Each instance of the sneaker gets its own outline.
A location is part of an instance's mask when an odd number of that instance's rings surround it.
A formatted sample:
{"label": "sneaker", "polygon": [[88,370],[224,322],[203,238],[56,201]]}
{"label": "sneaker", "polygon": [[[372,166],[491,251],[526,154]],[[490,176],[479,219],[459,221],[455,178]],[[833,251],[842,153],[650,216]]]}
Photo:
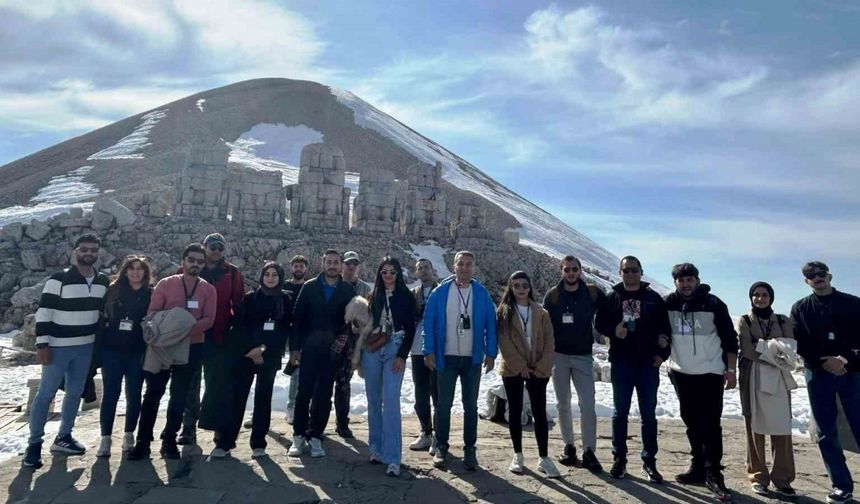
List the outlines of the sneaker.
{"label": "sneaker", "polygon": [[176,440],[176,445],[193,445],[197,444],[196,441],[196,433],[191,433],[182,431]]}
{"label": "sneaker", "polygon": [[514,453],[511,461],[509,465],[509,471],[516,474],[522,474],[524,469],[524,457],[522,453]]}
{"label": "sneaker", "polygon": [[716,499],[722,502],[728,502],[732,501],[732,495],[725,485],[723,476],[720,471],[711,470],[706,473],[706,480],[705,485],[713,494]]}
{"label": "sneaker", "polygon": [[353,439],[354,435],[350,428],[346,425],[343,425],[336,428],[336,432],[341,438],[346,439]]}
{"label": "sneaker", "polygon": [[151,451],[149,442],[138,441],[132,449],[128,454],[127,459],[130,460],[138,460],[150,457]]}
{"label": "sneaker", "polygon": [[599,473],[603,471],[603,469],[592,450],[590,448],[584,452],[582,460],[582,467],[594,473]]}
{"label": "sneaker", "polygon": [[98,457],[110,457],[110,454],[112,442],[111,436],[101,436],[100,443],[96,455]]}
{"label": "sneaker", "polygon": [[41,460],[41,456],[42,442],[30,444],[26,448],[24,457],[22,461],[22,466],[35,469],[41,468],[43,464]]}
{"label": "sneaker", "polygon": [[255,459],[260,458],[266,457],[267,453],[265,448],[253,448],[251,457]]}
{"label": "sneaker", "polygon": [[659,472],[656,467],[656,463],[652,461],[650,462],[645,462],[642,467],[642,474],[647,477],[650,483],[655,484],[662,484],[664,480],[663,476]]}
{"label": "sneaker", "polygon": [[161,456],[165,459],[178,459],[181,457],[178,448],[176,440],[172,439],[163,439],[160,451]]}
{"label": "sneaker", "polygon": [[549,457],[541,457],[537,469],[538,471],[544,474],[549,478],[560,478],[561,474],[553,462]]}
{"label": "sneaker", "polygon": [[433,439],[431,434],[422,433],[411,443],[408,446],[409,450],[418,451],[426,450],[431,447]]}
{"label": "sneaker", "polygon": [[433,439],[430,446],[429,447],[428,452],[431,456],[435,455],[436,451],[436,445],[435,438],[433,438]]}
{"label": "sneaker", "polygon": [[447,449],[440,446],[436,446],[435,451],[432,462],[434,467],[441,469],[446,468]]}
{"label": "sneaker", "polygon": [[288,451],[288,456],[293,457],[299,457],[303,455],[307,449],[307,442],[303,436],[294,436],[292,444]]}
{"label": "sneaker", "polygon": [[398,464],[389,464],[386,471],[386,475],[394,477],[399,477],[400,473],[400,465]]}
{"label": "sneaker", "polygon": [[55,439],[53,444],[50,449],[51,452],[65,453],[75,455],[83,455],[87,449],[77,441],[69,434],[62,437],[58,436]]}
{"label": "sneaker", "polygon": [[286,410],[285,417],[286,421],[289,425],[293,425],[294,419],[294,409],[289,407]]}
{"label": "sneaker", "polygon": [[785,487],[774,487],[773,493],[782,499],[789,500],[794,500],[798,498],[797,492],[789,485]]}
{"label": "sneaker", "polygon": [[253,417],[249,416],[244,419],[243,424],[243,428],[249,429],[252,428],[253,423],[252,418]]}
{"label": "sneaker", "polygon": [[465,469],[469,471],[475,471],[479,468],[479,464],[476,455],[476,447],[468,447],[464,449],[463,464]]}
{"label": "sneaker", "polygon": [[132,432],[127,432],[123,434],[122,449],[123,452],[130,452],[134,448],[135,444],[134,433]]}
{"label": "sneaker", "polygon": [[318,438],[311,438],[310,443],[310,453],[312,458],[318,458],[325,457],[326,453],[322,445],[322,441]]}
{"label": "sneaker", "polygon": [[212,450],[208,459],[210,460],[215,459],[224,459],[230,454],[230,450],[226,450],[217,447]]}
{"label": "sneaker", "polygon": [[755,493],[759,495],[765,496],[769,496],[770,492],[767,486],[757,482],[751,484],[751,490]]}
{"label": "sneaker", "polygon": [[853,496],[851,492],[843,490],[836,488],[834,488],[832,492],[827,496],[826,501],[829,504],[834,504],[850,502],[853,500]]}
{"label": "sneaker", "polygon": [[563,453],[558,459],[558,462],[566,466],[580,466],[582,462],[578,459],[575,446],[571,445],[565,445]]}
{"label": "sneaker", "polygon": [[706,479],[705,470],[701,466],[691,465],[686,472],[676,475],[675,478],[676,482],[686,485],[691,485],[704,484]]}
{"label": "sneaker", "polygon": [[623,479],[626,475],[626,467],[627,461],[625,457],[616,457],[614,460],[609,473],[611,478],[618,479]]}

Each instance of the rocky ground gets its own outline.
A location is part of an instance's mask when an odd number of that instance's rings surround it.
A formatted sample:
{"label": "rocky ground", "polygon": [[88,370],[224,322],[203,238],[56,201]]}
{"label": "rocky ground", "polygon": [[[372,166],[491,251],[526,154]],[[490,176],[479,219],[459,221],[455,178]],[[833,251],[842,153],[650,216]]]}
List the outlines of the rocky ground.
{"label": "rocky ground", "polygon": [[[506,426],[481,420],[478,450],[482,470],[471,474],[463,469],[456,440],[461,439],[460,418],[455,421],[449,470],[433,469],[429,455],[406,451],[402,476],[398,480],[384,475],[384,467],[367,463],[367,428],[361,417],[353,425],[357,438],[346,443],[333,435],[325,444],[329,456],[322,459],[291,459],[286,456],[287,438],[278,434],[289,429],[283,419],[274,419],[269,447],[270,457],[252,460],[245,432],[240,438],[240,445],[227,460],[207,462],[204,456],[213,446],[206,435],[201,448],[186,449],[180,461],[164,461],[156,455],[151,461],[127,461],[122,457],[116,440],[112,458],[95,458],[93,446],[84,457],[44,456],[45,467],[37,471],[20,468],[20,456],[0,464],[0,493],[7,503],[50,503],[223,504],[260,502],[284,504],[326,502],[359,503],[430,502],[434,504],[464,502],[489,503],[569,502],[608,504],[632,502],[714,502],[703,487],[683,487],[674,483],[652,486],[641,477],[635,461],[630,464],[631,475],[623,481],[610,480],[607,474],[593,475],[582,469],[565,469],[563,479],[549,481],[530,469],[521,477],[506,471],[511,452]],[[725,457],[727,485],[736,491],[736,502],[767,502],[776,500],[753,495],[746,482],[743,426],[740,422],[724,420]],[[794,439],[798,475],[795,487],[805,497],[800,502],[823,502],[830,485],[816,446],[804,438]],[[667,478],[684,469],[687,462],[687,442],[681,422],[664,420],[660,425],[660,446],[659,467]],[[598,455],[608,469],[610,458],[610,422],[599,420]],[[534,467],[538,455],[529,429],[523,436],[527,466]],[[404,440],[410,440],[419,430],[415,416],[404,418]],[[550,432],[551,453],[559,452],[562,443],[557,427]],[[82,417],[77,429],[96,430],[97,416]],[[631,423],[631,452],[639,447],[638,424]],[[860,476],[860,456],[849,454],[849,466]]]}

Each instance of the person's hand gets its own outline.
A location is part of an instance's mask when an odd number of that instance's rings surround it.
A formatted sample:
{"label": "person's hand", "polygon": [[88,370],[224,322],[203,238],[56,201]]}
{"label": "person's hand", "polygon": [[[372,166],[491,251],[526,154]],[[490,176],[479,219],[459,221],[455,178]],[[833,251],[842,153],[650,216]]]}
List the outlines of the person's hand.
{"label": "person's hand", "polygon": [[822,367],[827,371],[835,375],[839,376],[844,375],[847,371],[845,368],[845,363],[840,359],[834,356],[827,357],[820,357],[823,362]]}
{"label": "person's hand", "polygon": [[724,375],[725,390],[731,390],[735,388],[737,384],[737,380],[736,373],[731,371],[727,371]]}
{"label": "person's hand", "polygon": [[301,351],[299,350],[295,350],[290,352],[290,362],[291,362],[293,366],[298,366],[300,365],[301,355]]}
{"label": "person's hand", "polygon": [[394,373],[402,373],[405,368],[405,362],[403,358],[398,357],[393,360],[392,369]]}
{"label": "person's hand", "polygon": [[245,356],[253,361],[257,365],[263,365],[263,349],[259,346],[250,350]]}
{"label": "person's hand", "polygon": [[620,339],[625,339],[628,333],[626,326],[626,325],[623,320],[616,326],[615,331],[615,336]]}
{"label": "person's hand", "polygon": [[529,379],[531,374],[529,369],[527,368],[525,368],[520,374],[523,379]]}
{"label": "person's hand", "polygon": [[653,367],[658,368],[661,366],[664,361],[664,359],[660,356],[654,356],[652,363]]}
{"label": "person's hand", "polygon": [[36,354],[37,358],[37,362],[41,365],[50,365],[52,360],[52,355],[51,350],[49,346],[44,346],[42,347],[37,347]]}
{"label": "person's hand", "polygon": [[668,336],[664,334],[660,334],[658,337],[658,346],[661,348],[665,348],[669,346],[669,338]]}
{"label": "person's hand", "polygon": [[490,372],[494,367],[494,358],[490,357],[485,357],[484,362],[484,372],[485,374]]}
{"label": "person's hand", "polygon": [[436,369],[435,359],[435,355],[433,354],[427,354],[424,358],[424,363],[427,368],[431,370],[431,371]]}

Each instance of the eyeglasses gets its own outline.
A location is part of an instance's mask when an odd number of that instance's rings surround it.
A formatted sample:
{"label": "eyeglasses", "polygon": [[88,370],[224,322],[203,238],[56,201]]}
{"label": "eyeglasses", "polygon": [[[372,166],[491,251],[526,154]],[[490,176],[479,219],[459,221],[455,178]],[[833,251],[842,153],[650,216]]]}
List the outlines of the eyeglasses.
{"label": "eyeglasses", "polygon": [[384,269],[380,270],[380,272],[381,275],[387,275],[385,276],[392,275],[396,275],[396,270],[390,269]]}
{"label": "eyeglasses", "polygon": [[214,251],[224,251],[225,249],[226,248],[222,245],[218,244],[214,245],[212,245],[208,246],[209,250]]}
{"label": "eyeglasses", "polygon": [[186,257],[185,262],[186,260],[189,264],[193,264],[204,265],[205,263],[205,259],[197,259],[190,257]]}
{"label": "eyeglasses", "polygon": [[574,272],[579,272],[581,268],[577,267],[564,267],[562,271],[565,273]]}
{"label": "eyeglasses", "polygon": [[530,285],[526,282],[514,282],[510,285],[515,289],[529,289]]}
{"label": "eyeglasses", "polygon": [[818,278],[825,279],[829,273],[826,271],[817,271],[819,272],[815,272],[804,274],[805,278],[810,280]]}
{"label": "eyeglasses", "polygon": [[79,246],[78,249],[81,253],[98,253],[99,251],[99,247],[89,247]]}
{"label": "eyeglasses", "polygon": [[621,271],[625,274],[637,274],[640,272],[640,268],[632,267],[630,268],[625,268]]}

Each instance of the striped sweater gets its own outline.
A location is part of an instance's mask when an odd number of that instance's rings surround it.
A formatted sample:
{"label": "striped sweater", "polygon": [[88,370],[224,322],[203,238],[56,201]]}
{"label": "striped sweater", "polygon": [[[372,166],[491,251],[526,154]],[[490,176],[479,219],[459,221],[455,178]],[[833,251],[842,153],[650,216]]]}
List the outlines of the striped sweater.
{"label": "striped sweater", "polygon": [[104,297],[109,285],[109,278],[104,274],[98,272],[90,287],[86,280],[74,265],[69,268],[52,275],[43,289],[36,315],[36,345],[56,347],[81,345],[94,343],[100,315],[104,305]]}

